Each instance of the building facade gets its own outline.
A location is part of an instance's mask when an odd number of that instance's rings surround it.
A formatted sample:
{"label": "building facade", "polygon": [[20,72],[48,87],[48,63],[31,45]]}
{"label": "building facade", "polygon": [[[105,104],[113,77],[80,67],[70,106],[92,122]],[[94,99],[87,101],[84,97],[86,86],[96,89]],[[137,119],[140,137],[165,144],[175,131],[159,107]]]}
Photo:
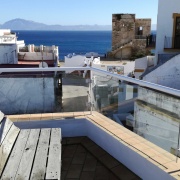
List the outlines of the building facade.
{"label": "building facade", "polygon": [[173,1],[173,3],[169,0],[159,0],[158,10],[157,23],[157,27],[156,46],[156,65],[158,62],[158,60],[160,60],[162,54],[167,54],[167,56],[170,54],[175,54],[173,55],[179,54],[180,50],[180,10],[179,5],[180,7],[180,1],[176,0]]}
{"label": "building facade", "polygon": [[25,45],[24,42],[25,41],[17,41],[17,39],[16,34],[11,32],[9,29],[1,29],[0,32],[0,64],[17,64],[18,60],[17,54],[19,49],[19,47],[23,47]]}

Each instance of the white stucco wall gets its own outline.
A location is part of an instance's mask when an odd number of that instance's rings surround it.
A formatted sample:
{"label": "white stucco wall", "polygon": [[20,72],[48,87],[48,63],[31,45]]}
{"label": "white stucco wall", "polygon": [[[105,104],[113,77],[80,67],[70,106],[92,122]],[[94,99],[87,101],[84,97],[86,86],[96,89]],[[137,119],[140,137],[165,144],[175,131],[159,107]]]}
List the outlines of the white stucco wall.
{"label": "white stucco wall", "polygon": [[17,64],[18,60],[17,54],[19,51],[19,47],[21,47],[25,46],[25,45],[24,41],[17,41],[17,39],[16,34],[11,34],[11,30],[9,29],[0,29],[0,64]]}
{"label": "white stucco wall", "polygon": [[10,33],[12,31],[9,29],[0,29],[0,36],[3,36],[5,32],[6,33]]}
{"label": "white stucco wall", "polygon": [[168,151],[170,152],[172,148],[176,149],[177,147],[178,139],[179,125],[179,121],[180,113],[179,115],[180,107],[180,100],[176,98],[169,95],[158,92],[148,89],[140,87],[139,86],[138,93],[138,101],[135,102],[134,110],[135,124],[135,132],[143,137],[148,140]]}
{"label": "white stucco wall", "polygon": [[16,64],[18,60],[17,55],[17,53],[16,44],[12,45],[4,45],[6,44],[2,45],[1,43],[0,48],[0,64]]}
{"label": "white stucco wall", "polygon": [[[105,64],[107,63],[99,64],[94,64],[91,66],[97,68],[107,71],[109,65],[110,66],[117,66],[117,67],[119,66],[124,68],[124,74],[122,75],[127,75],[125,76],[129,75],[129,73],[133,72],[135,67],[135,61],[128,61],[130,62],[126,62],[117,64],[118,63],[114,64],[113,63],[111,64],[109,63]],[[103,74],[101,73],[93,72],[93,74],[97,74],[101,76],[103,76]]]}
{"label": "white stucco wall", "polygon": [[180,89],[180,55],[178,55],[174,57],[173,58],[162,65],[148,74],[143,78],[143,80],[158,84],[165,86],[172,87],[170,88]]}
{"label": "white stucco wall", "polygon": [[164,40],[165,36],[168,37],[172,37],[173,35],[173,13],[180,13],[180,1],[178,0],[159,0],[158,9],[157,24],[157,28],[156,45],[156,52],[155,50],[156,58],[156,62],[157,64],[157,60],[158,54],[165,53],[164,50]]}
{"label": "white stucco wall", "polygon": [[[68,55],[70,56],[65,56],[65,60],[64,67],[83,67],[85,64],[85,60],[87,64],[88,63],[89,63],[88,61],[92,60],[91,58],[87,58],[83,55]],[[73,71],[66,71],[66,73],[70,73]]]}
{"label": "white stucco wall", "polygon": [[[136,59],[135,62],[135,66],[134,70],[135,68],[134,72],[135,78],[139,79],[139,78],[145,71],[148,67],[154,66],[155,57],[153,56],[147,56],[145,57]],[[142,71],[139,71],[140,70]]]}

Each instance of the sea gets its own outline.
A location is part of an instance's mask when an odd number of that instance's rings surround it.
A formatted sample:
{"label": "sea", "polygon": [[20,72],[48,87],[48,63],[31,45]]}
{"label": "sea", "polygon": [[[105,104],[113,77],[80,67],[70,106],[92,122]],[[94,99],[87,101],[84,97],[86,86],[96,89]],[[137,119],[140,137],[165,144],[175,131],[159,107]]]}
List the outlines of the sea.
{"label": "sea", "polygon": [[[53,45],[58,46],[59,50],[59,59],[63,61],[64,61],[64,56],[75,53],[76,54],[85,54],[89,52],[95,52],[99,54],[103,57],[107,52],[111,50],[112,40],[112,31],[26,31],[28,30],[24,31],[20,30],[22,31],[14,31],[18,37],[18,40],[24,40],[26,45],[31,44],[33,44],[37,46],[42,45],[47,46],[51,46]],[[151,31],[152,34],[156,34],[156,31]]]}
{"label": "sea", "polygon": [[13,31],[17,34],[18,40],[24,40],[26,45],[31,44],[33,44],[37,46],[42,45],[47,46],[51,46],[53,45],[58,46],[59,50],[59,59],[63,61],[64,60],[64,56],[66,56],[73,53],[78,54],[84,54],[90,52],[96,52],[103,56],[109,51],[111,50],[112,35],[112,31]]}

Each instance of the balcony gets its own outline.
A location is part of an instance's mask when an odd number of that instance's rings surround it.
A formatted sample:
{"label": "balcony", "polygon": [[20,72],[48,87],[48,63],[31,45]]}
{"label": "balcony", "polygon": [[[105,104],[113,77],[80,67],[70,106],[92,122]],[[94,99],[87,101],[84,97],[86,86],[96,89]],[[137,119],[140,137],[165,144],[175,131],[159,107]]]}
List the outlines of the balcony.
{"label": "balcony", "polygon": [[[101,169],[107,168],[105,172],[111,172],[108,176],[112,175],[119,179],[131,177],[145,179],[171,179],[179,174],[179,159],[177,154],[179,146],[179,114],[178,116],[180,91],[175,89],[170,88],[124,76],[117,74],[118,72],[113,73],[90,67],[77,67],[69,68],[62,67],[58,68],[1,68],[0,81],[1,85],[0,90],[1,97],[0,102],[0,108],[6,115],[18,128],[23,129],[50,128],[57,127],[62,129],[63,145],[63,149],[62,157],[70,152],[80,152],[84,149],[88,150],[95,162],[100,161],[99,163],[104,165]],[[69,170],[65,168],[66,160],[71,157],[65,157],[62,162],[62,173],[63,177],[67,177],[76,178],[72,176],[74,172],[71,165]],[[81,159],[82,164],[78,164],[79,160],[73,157],[72,161],[77,167],[86,167],[86,161]],[[82,172],[78,173],[80,169],[76,169],[76,177],[80,178],[80,175],[86,172],[81,168]],[[75,72],[71,74],[65,73],[70,70]],[[86,74],[86,78],[82,78],[82,74]],[[87,169],[86,174],[92,174]],[[90,71],[90,79],[88,74],[85,73]],[[93,170],[94,174],[99,171]],[[84,139],[87,136],[90,140]],[[122,164],[128,168],[122,167]],[[71,175],[68,172],[73,171]],[[71,148],[67,147],[71,144]],[[105,152],[100,149],[101,147]]]}
{"label": "balcony", "polygon": [[176,52],[176,51],[179,52],[180,50],[180,37],[169,37],[165,36],[164,41],[164,49],[168,51],[168,50]]}
{"label": "balcony", "polygon": [[156,35],[154,34],[150,34],[152,35],[146,36],[146,47],[149,48],[155,48],[156,40]]}

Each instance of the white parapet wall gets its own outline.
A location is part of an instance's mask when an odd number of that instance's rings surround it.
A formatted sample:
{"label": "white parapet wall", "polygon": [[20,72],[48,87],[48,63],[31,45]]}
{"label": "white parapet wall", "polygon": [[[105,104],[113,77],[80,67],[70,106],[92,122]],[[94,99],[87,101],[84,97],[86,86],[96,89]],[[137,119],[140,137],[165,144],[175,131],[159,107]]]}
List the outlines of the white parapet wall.
{"label": "white parapet wall", "polygon": [[11,30],[9,29],[0,29],[0,36],[3,36],[5,34],[10,34],[11,32]]}
{"label": "white parapet wall", "polygon": [[[134,73],[135,63],[134,61],[123,61],[125,62],[121,62],[117,64],[118,63],[114,64],[116,63],[105,63],[105,61],[102,65],[101,63],[99,64],[92,64],[92,67],[98,68],[103,70],[108,71],[111,69],[115,69],[115,71],[111,71],[112,73],[128,76],[129,74],[130,76],[133,71]],[[95,72],[95,73],[92,74],[97,74],[103,76],[103,75],[104,74],[100,73]]]}
{"label": "white parapet wall", "polygon": [[140,58],[135,60],[135,67],[134,72],[135,78],[139,79],[140,76],[145,72],[148,67],[153,67],[155,63],[154,60],[155,62],[155,56],[145,56],[147,57]]}
{"label": "white parapet wall", "polygon": [[18,54],[19,60],[33,60],[31,61],[36,60],[36,61],[47,60],[55,60],[52,58],[54,58],[52,53],[46,53],[42,52],[44,53],[38,52],[19,52]]}
{"label": "white parapet wall", "polygon": [[129,148],[123,141],[119,141],[116,137],[112,135],[102,128],[93,123],[88,120],[84,119],[80,119],[76,118],[77,119],[59,120],[55,120],[37,121],[15,122],[16,126],[22,129],[43,128],[57,128],[57,127],[61,128],[62,133],[62,137],[69,137],[86,136],[89,138],[115,158],[133,172],[141,178],[144,179],[148,180],[157,179],[157,180],[162,179],[170,180],[174,179],[174,178],[154,164],[139,154],[135,151]]}
{"label": "white parapet wall", "polygon": [[48,60],[57,61],[59,60],[58,47],[54,45],[52,46],[45,46],[41,45],[38,47],[39,46],[34,46],[34,44],[29,44],[31,45],[25,46],[19,45],[18,54],[18,59],[20,60],[35,61],[39,61]]}
{"label": "white parapet wall", "polygon": [[[64,67],[81,67],[85,65],[85,63],[86,57],[84,55],[80,55],[70,54],[66,56],[65,55],[65,60]],[[66,72],[66,73],[70,73],[73,71],[69,70],[67,71]]]}

